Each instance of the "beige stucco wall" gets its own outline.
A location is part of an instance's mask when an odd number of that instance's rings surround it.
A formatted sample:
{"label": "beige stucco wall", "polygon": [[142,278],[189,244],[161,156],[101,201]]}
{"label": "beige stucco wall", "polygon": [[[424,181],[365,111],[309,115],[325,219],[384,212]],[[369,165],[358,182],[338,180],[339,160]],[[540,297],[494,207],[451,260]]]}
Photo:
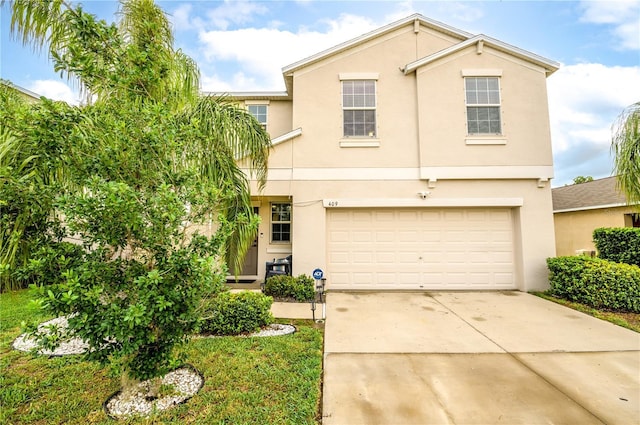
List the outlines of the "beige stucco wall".
{"label": "beige stucco wall", "polygon": [[[386,200],[389,207],[399,208],[406,203],[427,208],[438,208],[443,199],[455,199],[459,206],[466,206],[482,199],[511,198],[523,198],[523,206],[514,208],[514,245],[517,281],[516,286],[522,290],[545,290],[548,284],[545,259],[555,255],[550,188],[539,188],[536,181],[517,180],[506,181],[488,180],[439,182],[435,188],[429,189],[431,194],[427,200],[421,200],[416,193],[427,189],[424,181],[375,181],[297,181],[268,183],[265,193],[278,193],[289,196],[293,203],[292,248],[295,274],[310,274],[316,267],[325,268],[327,263],[326,240],[326,213],[328,208],[323,206],[323,200],[346,199]],[[264,257],[265,261],[282,255],[275,255],[277,247],[268,244],[269,219],[268,214],[263,219],[261,230],[264,234],[258,242],[263,244],[259,251],[272,251]],[[268,210],[269,198],[255,198],[262,202],[263,210]]]}
{"label": "beige stucco wall", "polygon": [[[253,182],[254,201],[261,209],[259,272],[263,277],[263,262],[292,252],[294,257],[294,274],[310,274],[315,267],[326,268],[326,199],[351,199],[362,203],[384,201],[387,207],[398,208],[403,206],[437,208],[446,199],[458,207],[469,207],[484,202],[500,204],[504,199],[520,199],[522,206],[512,206],[514,225],[514,245],[517,287],[522,290],[540,290],[548,287],[545,259],[556,255],[550,186],[546,179],[553,176],[545,75],[543,68],[486,47],[480,56],[474,48],[464,50],[405,75],[400,69],[409,63],[461,41],[422,27],[417,34],[412,23],[370,41],[293,71],[293,99],[290,112],[283,112],[282,122],[291,121],[288,130],[302,128],[301,135],[274,147],[270,160],[269,182],[262,193]],[[466,143],[466,113],[462,69],[501,69],[502,115],[506,143],[502,145],[470,145]],[[369,147],[343,147],[340,73],[377,74],[377,137],[357,140],[368,143]],[[293,209],[291,246],[269,243],[271,197],[291,200]],[[456,177],[430,168],[428,177],[421,170],[426,167],[455,169]],[[429,190],[429,198],[423,201],[416,193]],[[276,119],[275,107],[270,113],[269,121]]]}
{"label": "beige stucco wall", "polygon": [[556,238],[556,250],[558,256],[566,256],[575,255],[577,250],[582,250],[595,251],[595,246],[592,238],[593,232],[596,228],[605,227],[623,227],[630,226],[629,222],[625,220],[625,214],[630,214],[634,212],[631,207],[615,207],[582,211],[574,211],[554,214],[554,223]]}
{"label": "beige stucco wall", "polygon": [[[540,143],[551,140],[547,105],[546,78],[544,70],[527,64],[521,61],[485,46],[482,54],[477,54],[475,45],[464,50],[423,67],[417,70],[417,88],[419,108],[420,142],[420,163],[424,166],[498,165],[552,165],[551,143]],[[499,74],[501,99],[502,136],[480,136],[473,139],[497,139],[505,144],[499,145],[467,145],[466,112],[463,69],[474,75],[474,71]]]}

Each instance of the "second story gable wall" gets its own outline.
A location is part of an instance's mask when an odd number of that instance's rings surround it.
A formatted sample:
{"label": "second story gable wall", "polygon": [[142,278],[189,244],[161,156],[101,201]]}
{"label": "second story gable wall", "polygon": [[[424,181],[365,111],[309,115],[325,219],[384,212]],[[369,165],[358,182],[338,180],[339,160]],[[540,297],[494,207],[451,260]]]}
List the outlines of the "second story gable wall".
{"label": "second story gable wall", "polygon": [[[458,166],[552,166],[552,159],[545,69],[485,46],[479,54],[477,45],[465,49],[417,69],[415,73],[418,100],[420,135],[420,158],[421,166],[437,167]],[[467,126],[467,109],[465,93],[465,77],[496,77],[499,83],[501,134],[470,135]]]}
{"label": "second story gable wall", "polygon": [[[293,103],[292,128],[302,127],[303,135],[294,141],[293,167],[365,167],[418,168],[417,99],[415,93],[415,80],[404,75],[399,68],[422,55],[430,54],[447,47],[458,41],[447,35],[422,28],[416,34],[414,24],[409,24],[382,36],[295,71],[293,77]],[[344,137],[343,125],[342,80],[374,80],[376,101],[375,109],[376,123],[375,135],[368,137]]]}

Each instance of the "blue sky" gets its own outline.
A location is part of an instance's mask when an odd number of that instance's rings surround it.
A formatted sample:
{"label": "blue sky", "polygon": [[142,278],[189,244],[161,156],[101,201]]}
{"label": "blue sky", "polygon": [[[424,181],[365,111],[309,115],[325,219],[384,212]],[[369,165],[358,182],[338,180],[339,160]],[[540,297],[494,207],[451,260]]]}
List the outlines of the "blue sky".
{"label": "blue sky", "polygon": [[[575,176],[588,175],[598,178],[610,176],[612,159],[609,149],[612,123],[624,107],[640,100],[640,1],[414,1],[327,1],[311,0],[289,1],[176,1],[157,1],[169,15],[173,23],[177,46],[195,59],[201,70],[203,91],[285,90],[280,68],[303,58],[414,13],[418,13],[474,34],[482,33],[561,63],[561,69],[548,78],[548,87],[555,174],[553,187],[571,183]],[[72,84],[56,75],[45,54],[39,55],[12,38],[9,31],[9,9],[6,3],[0,10],[0,77],[39,94],[72,102],[78,101]],[[81,2],[86,10],[108,21],[115,21],[119,2],[111,0],[86,0]]]}

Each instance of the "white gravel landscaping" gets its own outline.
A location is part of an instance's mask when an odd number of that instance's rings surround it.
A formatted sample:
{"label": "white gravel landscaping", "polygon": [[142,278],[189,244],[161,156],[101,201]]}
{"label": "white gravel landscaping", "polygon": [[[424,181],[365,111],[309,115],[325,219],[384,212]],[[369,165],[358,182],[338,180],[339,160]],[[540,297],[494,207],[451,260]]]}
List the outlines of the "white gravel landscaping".
{"label": "white gravel landscaping", "polygon": [[[79,338],[75,337],[64,338],[65,331],[68,327],[68,323],[66,315],[42,323],[38,325],[38,332],[45,334],[50,334],[49,326],[53,325],[60,329],[64,340],[60,344],[55,350],[41,349],[37,350],[37,354],[52,356],[75,355],[84,353],[88,350],[89,345]],[[22,333],[13,343],[13,348],[20,351],[29,352],[36,350],[38,347],[36,339],[27,333]]]}
{"label": "white gravel landscaping", "polygon": [[172,387],[172,393],[158,398],[152,399],[149,398],[150,381],[142,381],[126,392],[120,391],[111,396],[104,404],[104,408],[107,415],[116,419],[127,418],[133,416],[148,416],[155,411],[165,410],[173,406],[183,403],[195,395],[202,387],[204,383],[204,379],[198,371],[191,366],[187,365],[168,373],[162,377],[161,384]]}
{"label": "white gravel landscaping", "polygon": [[[153,399],[149,397],[150,381],[144,381],[136,385],[125,393],[120,391],[111,396],[103,405],[106,414],[115,419],[127,418],[133,416],[148,416],[154,412],[164,410],[184,402],[195,395],[202,387],[204,383],[204,378],[194,367],[187,365],[168,373],[162,377],[161,385],[172,386],[172,390],[168,395]],[[36,339],[25,332],[13,341],[13,348],[20,351],[29,352],[36,351],[40,355],[55,356],[84,354],[89,348],[88,344],[76,337],[68,337],[54,350],[37,349],[38,347]],[[265,337],[292,334],[297,330],[294,326],[283,324],[273,324],[262,330],[242,337]],[[65,336],[65,331],[68,327],[67,317],[63,316],[41,323],[38,327],[38,332],[49,333],[49,325],[55,325]],[[200,338],[209,336],[196,336]]]}
{"label": "white gravel landscaping", "polygon": [[[89,347],[87,343],[76,337],[70,337],[65,340],[53,351],[44,349],[37,350],[38,354],[49,356],[75,355],[85,353]],[[243,337],[264,337],[285,335],[294,333],[296,330],[295,326],[283,324],[273,324],[260,331],[247,335],[243,335]],[[13,348],[20,351],[29,352],[36,350],[38,346],[36,339],[32,337],[29,334],[25,333],[17,337],[13,344]],[[49,333],[48,326],[54,325],[64,332],[68,327],[67,317],[63,316],[41,323],[38,327],[38,332]]]}

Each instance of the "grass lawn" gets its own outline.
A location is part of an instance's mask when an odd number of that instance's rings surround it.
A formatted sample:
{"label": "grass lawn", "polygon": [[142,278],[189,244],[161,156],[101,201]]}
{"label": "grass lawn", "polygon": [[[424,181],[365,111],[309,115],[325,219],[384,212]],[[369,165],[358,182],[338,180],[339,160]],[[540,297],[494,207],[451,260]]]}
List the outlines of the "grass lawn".
{"label": "grass lawn", "polygon": [[583,304],[569,301],[556,297],[544,292],[534,292],[533,294],[540,297],[557,303],[598,318],[632,330],[640,333],[640,313],[629,313],[608,311],[598,310]]}
{"label": "grass lawn", "polygon": [[[293,321],[299,330],[294,335],[260,338],[242,338],[234,337],[195,339],[185,347],[189,360],[205,377],[204,388],[185,404],[161,413],[148,419],[121,421],[116,423],[140,424],[320,424],[320,388],[322,365],[322,329],[310,321]],[[105,370],[76,356],[46,358],[12,350],[11,343],[21,332],[21,321],[41,322],[50,318],[42,315],[38,308],[30,304],[28,290],[0,294],[0,424],[115,424],[103,412],[102,403],[120,387],[118,377],[109,377]]]}

